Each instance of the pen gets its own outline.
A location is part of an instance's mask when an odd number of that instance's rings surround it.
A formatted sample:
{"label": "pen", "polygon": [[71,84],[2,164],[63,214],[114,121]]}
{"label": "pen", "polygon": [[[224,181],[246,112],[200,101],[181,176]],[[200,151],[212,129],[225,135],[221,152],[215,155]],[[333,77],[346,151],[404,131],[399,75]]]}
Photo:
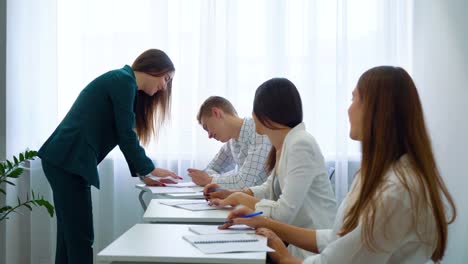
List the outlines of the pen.
{"label": "pen", "polygon": [[241,218],[249,218],[257,216],[263,214],[263,212],[259,211],[261,212],[257,212],[249,214],[242,216],[239,217]]}
{"label": "pen", "polygon": [[[257,212],[249,214],[242,216],[238,217],[241,218],[249,218],[257,216],[263,214],[263,212],[261,211],[259,212]],[[223,223],[227,224],[226,223],[232,224],[233,222],[232,218],[231,220],[227,220]]]}

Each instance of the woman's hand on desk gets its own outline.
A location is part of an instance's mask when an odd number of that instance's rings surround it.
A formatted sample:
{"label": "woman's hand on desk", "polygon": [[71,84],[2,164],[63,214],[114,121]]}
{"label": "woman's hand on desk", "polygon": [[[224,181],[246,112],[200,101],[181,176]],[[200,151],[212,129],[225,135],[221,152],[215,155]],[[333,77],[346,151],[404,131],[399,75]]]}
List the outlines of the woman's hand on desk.
{"label": "woman's hand on desk", "polygon": [[250,208],[246,207],[241,207],[232,211],[231,211],[227,218],[227,220],[223,225],[219,226],[219,229],[226,229],[233,225],[239,225],[241,224],[249,226],[253,228],[257,228],[265,226],[266,218],[262,216],[251,217],[247,218],[242,218],[243,216],[248,215],[254,213],[254,210]]}
{"label": "woman's hand on desk", "polygon": [[165,186],[165,184],[164,183],[153,179],[147,176],[145,177],[143,177],[143,182],[148,186]]}
{"label": "woman's hand on desk", "polygon": [[229,190],[219,187],[221,186],[215,183],[210,183],[204,187],[204,191],[203,192],[206,200],[208,200],[216,198],[220,199],[224,199],[233,193],[234,191]]}
{"label": "woman's hand on desk", "polygon": [[[155,182],[159,182],[163,184],[168,183],[172,183],[170,184],[177,183],[176,179],[177,180],[179,180],[184,179],[171,171],[159,168],[155,168],[150,174],[156,177],[162,177],[160,178],[166,177],[170,177],[170,178],[158,179],[159,180],[149,179],[150,180],[151,180]],[[145,177],[145,180],[148,178],[150,177]],[[171,178],[172,178],[175,180],[169,179]],[[147,184],[146,181],[145,182],[146,185]],[[161,185],[157,185],[155,186],[159,186]]]}
{"label": "woman's hand on desk", "polygon": [[230,195],[224,199],[217,199],[217,198],[209,200],[209,204],[215,206],[236,206],[240,204],[253,209],[255,208],[255,204],[259,201],[258,199],[245,193],[241,192],[235,192]]}
{"label": "woman's hand on desk", "polygon": [[298,264],[303,262],[303,260],[295,258],[290,254],[282,240],[272,231],[266,228],[259,228],[256,230],[256,234],[264,236],[268,239],[268,246],[276,251],[274,252],[268,252],[269,255],[272,259],[274,263],[287,264]]}

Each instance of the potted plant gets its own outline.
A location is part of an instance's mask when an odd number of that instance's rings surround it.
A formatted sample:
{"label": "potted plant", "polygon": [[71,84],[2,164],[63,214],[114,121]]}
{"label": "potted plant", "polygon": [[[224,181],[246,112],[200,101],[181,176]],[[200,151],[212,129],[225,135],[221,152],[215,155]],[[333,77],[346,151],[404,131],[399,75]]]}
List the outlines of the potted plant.
{"label": "potted plant", "polygon": [[[19,157],[13,156],[13,160],[11,162],[10,160],[0,161],[0,191],[1,195],[6,195],[6,190],[5,192],[6,185],[2,184],[4,183],[15,186],[15,183],[10,180],[19,177],[23,173],[24,169],[20,166],[23,162],[34,159],[37,155],[36,151],[27,150],[24,152],[19,154]],[[15,212],[18,208],[22,207],[26,207],[30,210],[32,210],[32,206],[40,207],[44,207],[52,218],[54,214],[54,207],[42,196],[36,194],[31,189],[31,198],[28,194],[25,200],[22,201],[19,196],[16,205],[9,205],[7,204],[1,207],[0,208],[0,222],[8,218],[8,214]]]}

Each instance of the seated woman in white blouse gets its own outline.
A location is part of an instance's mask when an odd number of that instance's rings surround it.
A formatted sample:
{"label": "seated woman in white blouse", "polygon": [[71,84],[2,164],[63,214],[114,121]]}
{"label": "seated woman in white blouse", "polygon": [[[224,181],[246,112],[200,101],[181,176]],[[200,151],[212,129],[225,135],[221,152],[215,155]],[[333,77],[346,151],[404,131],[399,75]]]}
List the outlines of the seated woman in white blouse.
{"label": "seated woman in white blouse", "polygon": [[[270,175],[264,184],[239,191],[230,190],[211,192],[218,185],[214,184],[205,186],[205,193],[209,196],[211,204],[220,205],[236,205],[241,204],[258,211],[262,211],[264,216],[297,226],[308,228],[330,228],[336,213],[336,203],[329,179],[327,175],[323,157],[318,145],[312,135],[307,132],[304,125],[301,99],[298,91],[293,83],[283,78],[274,78],[263,83],[256,91],[253,108],[253,116],[257,134],[267,135],[273,146],[267,160],[267,171]],[[312,253],[292,247],[291,251],[294,256],[304,257]]]}
{"label": "seated woman in white blouse", "polygon": [[[362,142],[362,160],[360,172],[356,176],[350,191],[339,208],[332,230],[315,230],[300,228],[263,217],[245,219],[237,217],[253,212],[247,208],[238,209],[230,214],[231,222],[223,227],[233,224],[245,224],[258,228],[256,232],[268,237],[270,246],[276,250],[271,256],[275,262],[284,263],[426,263],[429,259],[438,263],[443,257],[447,242],[447,225],[456,219],[456,210],[452,199],[438,171],[425,125],[422,108],[417,91],[412,79],[405,70],[397,67],[381,66],[369,70],[362,75],[353,94],[353,101],[348,111],[351,128],[349,137]],[[317,254],[302,260],[291,256],[286,249],[282,240]],[[447,202],[451,208],[450,218],[445,206]]]}

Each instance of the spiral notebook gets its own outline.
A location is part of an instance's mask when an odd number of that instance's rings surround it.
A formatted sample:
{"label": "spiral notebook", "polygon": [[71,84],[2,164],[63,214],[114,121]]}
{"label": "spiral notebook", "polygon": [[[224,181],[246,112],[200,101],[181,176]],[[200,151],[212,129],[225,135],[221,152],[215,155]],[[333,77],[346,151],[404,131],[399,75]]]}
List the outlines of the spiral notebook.
{"label": "spiral notebook", "polygon": [[275,251],[267,246],[267,240],[265,237],[253,234],[212,234],[208,235],[202,235],[184,236],[183,238],[201,251],[206,254],[226,253],[239,252],[270,252]]}
{"label": "spiral notebook", "polygon": [[208,202],[204,200],[176,200],[174,201],[159,201],[160,204],[162,204],[171,206],[188,210],[195,211],[213,210],[220,209],[232,209],[232,207],[228,206],[227,207],[213,206],[208,205]]}
{"label": "spiral notebook", "polygon": [[188,199],[203,199],[204,197],[204,196],[203,192],[197,192],[193,193],[169,193],[165,195],[175,198]]}
{"label": "spiral notebook", "polygon": [[202,235],[211,234],[255,234],[255,229],[245,225],[234,225],[229,228],[225,229],[219,229],[217,225],[197,225],[195,226],[191,226],[190,225],[189,230],[196,234]]}

